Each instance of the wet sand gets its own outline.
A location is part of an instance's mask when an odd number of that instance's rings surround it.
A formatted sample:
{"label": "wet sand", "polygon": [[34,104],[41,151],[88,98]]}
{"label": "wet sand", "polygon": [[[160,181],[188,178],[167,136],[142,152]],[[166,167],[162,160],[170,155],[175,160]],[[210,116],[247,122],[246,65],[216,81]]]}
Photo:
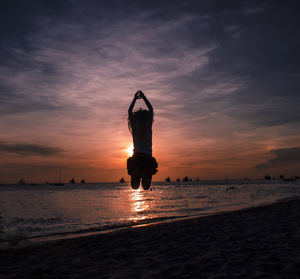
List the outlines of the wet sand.
{"label": "wet sand", "polygon": [[270,205],[233,212],[157,225],[135,228],[103,235],[99,235],[45,243],[23,248],[0,251],[0,278],[219,278],[300,278],[300,198]]}

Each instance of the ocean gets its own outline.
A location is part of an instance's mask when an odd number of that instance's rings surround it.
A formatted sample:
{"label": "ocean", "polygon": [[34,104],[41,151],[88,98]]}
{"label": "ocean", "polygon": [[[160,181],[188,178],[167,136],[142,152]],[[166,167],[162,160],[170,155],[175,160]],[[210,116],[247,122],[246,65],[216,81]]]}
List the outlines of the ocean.
{"label": "ocean", "polygon": [[180,218],[186,218],[211,214],[256,206],[275,202],[279,200],[300,196],[300,181],[258,180],[245,180],[241,181],[213,181],[181,182],[154,182],[151,191],[145,191],[141,188],[133,191],[128,183],[65,184],[64,186],[47,185],[43,184],[35,185],[0,185],[0,245],[21,241],[31,241],[44,239],[73,237],[82,234],[87,234],[105,232],[137,225],[168,221]]}

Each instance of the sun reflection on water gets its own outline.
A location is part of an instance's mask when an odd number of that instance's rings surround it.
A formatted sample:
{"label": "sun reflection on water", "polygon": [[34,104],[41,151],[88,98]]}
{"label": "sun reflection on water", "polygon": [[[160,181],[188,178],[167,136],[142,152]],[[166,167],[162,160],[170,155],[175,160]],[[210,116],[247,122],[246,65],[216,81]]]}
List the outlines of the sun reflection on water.
{"label": "sun reflection on water", "polygon": [[129,219],[133,221],[138,221],[146,219],[148,214],[145,214],[149,208],[150,207],[149,202],[146,197],[145,191],[143,189],[139,188],[138,190],[135,190],[131,192],[131,206],[132,212],[134,215]]}

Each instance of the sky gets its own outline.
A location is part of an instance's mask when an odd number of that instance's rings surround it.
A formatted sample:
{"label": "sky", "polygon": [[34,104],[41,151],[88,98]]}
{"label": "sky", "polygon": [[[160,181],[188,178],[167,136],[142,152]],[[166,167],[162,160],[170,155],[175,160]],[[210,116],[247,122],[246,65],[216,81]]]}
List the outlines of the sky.
{"label": "sky", "polygon": [[[278,177],[282,173],[286,176],[300,175],[300,70],[300,44],[299,25],[300,21],[296,1],[146,1],[104,1],[88,0],[28,1],[0,1],[0,183],[15,183],[22,177],[29,182],[57,181],[60,171],[64,182],[74,177],[77,181],[83,178],[88,182],[118,181],[122,177],[129,180],[126,169],[127,150],[133,141],[127,127],[127,110],[135,92],[142,89],[154,107],[153,142],[153,155],[159,163],[158,172],[152,180],[160,181],[169,176],[173,179],[187,175],[193,178],[208,179],[241,178],[260,178],[267,174]],[[135,107],[144,107],[140,99]]]}

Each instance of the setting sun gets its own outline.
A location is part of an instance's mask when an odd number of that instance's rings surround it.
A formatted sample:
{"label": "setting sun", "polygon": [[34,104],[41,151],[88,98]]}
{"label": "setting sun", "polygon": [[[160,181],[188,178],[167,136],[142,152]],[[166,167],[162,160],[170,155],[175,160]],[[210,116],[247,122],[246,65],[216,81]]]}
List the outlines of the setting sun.
{"label": "setting sun", "polygon": [[131,144],[126,150],[127,154],[131,157],[133,154],[133,144]]}

